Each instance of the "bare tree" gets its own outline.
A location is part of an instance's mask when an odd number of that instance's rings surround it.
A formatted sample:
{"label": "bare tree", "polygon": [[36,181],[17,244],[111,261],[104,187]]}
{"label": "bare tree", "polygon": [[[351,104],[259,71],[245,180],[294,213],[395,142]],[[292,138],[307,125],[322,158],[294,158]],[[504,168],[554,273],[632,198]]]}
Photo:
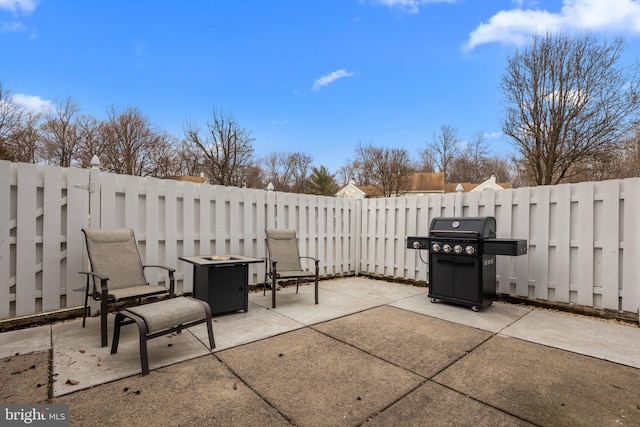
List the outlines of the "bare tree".
{"label": "bare tree", "polygon": [[357,159],[357,163],[361,168],[361,172],[370,184],[378,188],[383,194],[386,197],[397,195],[402,191],[406,189],[407,181],[407,176],[411,169],[408,153],[405,149],[395,148],[380,148],[370,145],[366,146],[361,143],[356,147]]}
{"label": "bare tree", "polygon": [[148,119],[135,107],[128,107],[120,113],[112,106],[107,112],[108,118],[100,124],[99,132],[102,143],[102,156],[101,161],[105,169],[115,173],[142,176],[156,176],[157,171],[154,164],[157,159],[158,148],[168,144],[166,135],[155,131],[151,126]]}
{"label": "bare tree", "polygon": [[311,171],[311,166],[313,159],[311,156],[302,153],[296,152],[290,154],[288,162],[293,165],[293,182],[290,191],[296,193],[305,193],[308,181]]}
{"label": "bare tree", "polygon": [[484,160],[485,176],[484,174],[485,179],[493,175],[495,176],[497,181],[510,183],[514,186],[518,186],[516,184],[514,166],[513,162],[508,158],[496,154]]}
{"label": "bare tree", "polygon": [[485,180],[494,172],[487,170],[487,160],[489,153],[488,146],[484,137],[484,132],[479,131],[474,134],[472,139],[463,146],[460,150],[460,154],[452,160],[450,166],[448,167],[449,171],[448,182],[480,182]]}
{"label": "bare tree", "polygon": [[76,125],[78,128],[80,143],[76,155],[76,160],[81,168],[89,168],[91,165],[91,161],[94,155],[98,156],[98,158],[102,158],[105,147],[100,140],[101,136],[99,131],[100,129],[100,122],[92,116],[88,115],[82,115],[77,118]]}
{"label": "bare tree", "polygon": [[276,191],[289,191],[293,178],[293,173],[294,165],[288,161],[289,154],[280,152],[272,152],[262,161],[265,170],[266,180],[271,183]]}
{"label": "bare tree", "polygon": [[262,188],[262,189],[266,188],[264,172],[258,165],[253,164],[248,166],[245,173],[245,177],[246,181],[245,183],[247,188]]}
{"label": "bare tree", "polygon": [[298,152],[289,153],[283,152],[275,152],[269,154],[262,162],[265,169],[266,179],[273,184],[275,189],[278,191],[301,193],[305,192],[307,182],[310,175],[311,164],[313,160],[311,156]]}
{"label": "bare tree", "polygon": [[441,125],[440,134],[434,134],[432,141],[426,143],[426,147],[421,154],[422,168],[423,172],[432,172],[436,171],[443,172],[447,181],[449,181],[449,170],[454,159],[458,157],[460,152],[459,141],[457,135],[457,129],[448,125]]}
{"label": "bare tree", "polygon": [[13,160],[13,150],[8,145],[7,138],[11,132],[15,131],[20,124],[25,113],[24,109],[19,105],[14,103],[10,91],[6,90],[0,81],[0,159]]}
{"label": "bare tree", "polygon": [[338,181],[342,186],[348,184],[351,180],[355,181],[359,185],[369,185],[368,177],[363,174],[363,169],[361,164],[359,160],[349,160],[337,171]]}
{"label": "bare tree", "polygon": [[66,167],[72,166],[82,141],[81,128],[77,122],[79,111],[79,106],[70,98],[57,102],[44,113],[44,122],[41,126],[43,140],[42,155],[43,161],[55,165]]}
{"label": "bare tree", "polygon": [[206,158],[208,166],[208,174],[210,182],[214,184],[236,186],[243,186],[246,182],[247,172],[253,161],[253,140],[250,131],[243,128],[235,120],[231,114],[214,110],[212,114],[212,121],[207,123],[207,129],[204,133],[195,123],[189,123],[184,126],[185,140],[199,149]]}
{"label": "bare tree", "polygon": [[152,161],[149,175],[156,177],[163,177],[177,175],[181,174],[181,165],[178,151],[177,150],[178,143],[176,138],[164,132],[157,132],[158,139],[157,142],[150,147],[148,151],[150,157]]}
{"label": "bare tree", "polygon": [[196,176],[206,173],[208,168],[199,148],[184,140],[175,146],[178,164],[178,171],[175,175]]}
{"label": "bare tree", "polygon": [[617,159],[609,163],[617,168],[616,178],[640,177],[640,127],[636,127],[631,135],[623,141],[621,150],[617,154]]}
{"label": "bare tree", "polygon": [[26,112],[22,115],[22,120],[17,124],[6,138],[6,148],[10,154],[11,160],[15,162],[36,163],[39,159],[38,154],[41,144],[41,133],[39,128],[39,124],[42,114]]}
{"label": "bare tree", "polygon": [[610,42],[600,42],[588,35],[581,37],[548,34],[544,36],[534,36],[529,45],[509,58],[506,72],[502,77],[501,88],[506,100],[506,113],[502,127],[504,133],[510,137],[519,154],[522,170],[530,183],[540,185],[561,183],[579,172],[577,165],[591,165],[597,158],[614,149],[624,134],[635,124],[640,107],[638,65],[626,68],[616,66],[625,46],[621,38]]}

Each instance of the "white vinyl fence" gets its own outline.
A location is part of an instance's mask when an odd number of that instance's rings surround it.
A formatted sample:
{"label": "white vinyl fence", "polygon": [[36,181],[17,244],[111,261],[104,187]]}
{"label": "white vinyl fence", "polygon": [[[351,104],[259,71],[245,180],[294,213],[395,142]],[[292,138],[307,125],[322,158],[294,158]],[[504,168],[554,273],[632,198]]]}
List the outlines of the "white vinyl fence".
{"label": "white vinyl fence", "polygon": [[[360,274],[425,282],[428,270],[418,251],[406,248],[406,236],[427,234],[431,219],[438,216],[496,216],[499,237],[528,239],[529,255],[514,257],[498,256],[499,293],[534,299],[637,314],[640,303],[640,178],[484,192],[356,200],[238,188],[112,174],[94,170],[0,162],[0,319],[82,306],[83,277],[78,272],[86,269],[88,263],[81,229],[87,227],[131,227],[135,231],[144,263],[169,265],[177,269],[178,291],[192,291],[192,267],[178,260],[179,256],[222,254],[238,254],[260,258],[266,257],[265,227],[294,228],[298,232],[301,254],[319,257],[322,277]],[[249,281],[254,285],[264,281],[264,264],[251,264]],[[164,280],[162,275],[147,278],[152,282]]]}

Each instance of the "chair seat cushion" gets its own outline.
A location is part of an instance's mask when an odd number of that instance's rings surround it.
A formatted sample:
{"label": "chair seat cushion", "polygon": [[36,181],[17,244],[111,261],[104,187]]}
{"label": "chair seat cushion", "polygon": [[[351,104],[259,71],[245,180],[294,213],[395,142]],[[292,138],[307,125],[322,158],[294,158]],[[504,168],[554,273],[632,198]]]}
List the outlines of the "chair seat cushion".
{"label": "chair seat cushion", "polygon": [[280,279],[294,278],[303,277],[315,277],[315,273],[313,272],[301,270],[297,270],[293,271],[277,271],[278,277]]}
{"label": "chair seat cushion", "polygon": [[143,318],[147,326],[147,333],[150,334],[177,326],[183,324],[204,319],[207,317],[206,311],[201,301],[185,297],[177,297],[139,306],[127,308],[126,311],[131,312]]}
{"label": "chair seat cushion", "polygon": [[168,293],[167,288],[161,285],[140,285],[136,286],[118,289],[109,289],[109,297],[116,301],[117,301],[139,297],[142,297],[160,294],[164,293]]}

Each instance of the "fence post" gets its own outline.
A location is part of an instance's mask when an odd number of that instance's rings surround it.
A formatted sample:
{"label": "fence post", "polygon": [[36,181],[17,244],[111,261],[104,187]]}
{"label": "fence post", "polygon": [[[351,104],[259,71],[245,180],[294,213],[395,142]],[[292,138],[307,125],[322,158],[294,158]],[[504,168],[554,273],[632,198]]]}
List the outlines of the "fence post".
{"label": "fence post", "polygon": [[89,201],[88,224],[89,228],[99,228],[101,225],[101,217],[100,190],[101,184],[100,180],[101,176],[100,163],[98,156],[94,155],[91,160],[91,168],[89,176]]}
{"label": "fence post", "polygon": [[362,238],[362,218],[363,212],[362,203],[362,199],[355,199],[355,207],[352,208],[355,210],[355,233],[352,233],[352,238],[354,239],[355,245],[354,264],[353,262],[354,268],[355,276],[359,275],[361,267],[362,245],[363,245]]}
{"label": "fence post", "polygon": [[458,184],[456,187],[455,201],[454,206],[454,216],[462,216],[463,214],[463,194],[464,190],[462,185]]}

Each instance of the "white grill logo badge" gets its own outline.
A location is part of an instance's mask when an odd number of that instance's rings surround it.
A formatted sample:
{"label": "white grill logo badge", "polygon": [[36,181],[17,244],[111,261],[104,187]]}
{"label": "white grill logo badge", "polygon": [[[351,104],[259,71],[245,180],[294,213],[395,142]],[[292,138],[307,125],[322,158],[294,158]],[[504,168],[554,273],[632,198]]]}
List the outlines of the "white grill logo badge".
{"label": "white grill logo badge", "polygon": [[460,225],[459,221],[455,220],[457,221],[455,221],[451,224],[452,226],[452,228],[458,228]]}

